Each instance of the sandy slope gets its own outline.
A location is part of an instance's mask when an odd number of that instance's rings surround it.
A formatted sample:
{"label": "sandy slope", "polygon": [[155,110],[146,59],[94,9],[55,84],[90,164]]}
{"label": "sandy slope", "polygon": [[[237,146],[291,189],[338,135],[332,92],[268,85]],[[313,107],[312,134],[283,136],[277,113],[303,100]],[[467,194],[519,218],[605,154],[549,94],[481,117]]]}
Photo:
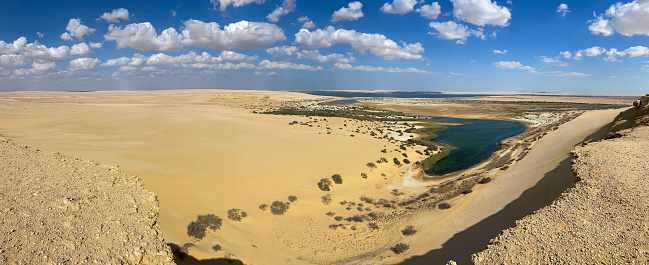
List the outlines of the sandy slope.
{"label": "sandy slope", "polygon": [[439,264],[452,259],[461,264],[467,264],[471,254],[482,250],[491,238],[499,234],[501,230],[513,225],[515,220],[549,203],[571,184],[572,176],[569,168],[571,156],[570,151],[577,144],[586,139],[602,136],[607,126],[620,111],[616,110],[589,111],[576,119],[561,126],[541,139],[524,159],[515,164],[485,187],[480,188],[466,196],[457,198],[451,202],[455,207],[440,214],[431,214],[429,218],[421,219],[419,223],[426,223],[428,227],[424,232],[430,237],[420,237],[419,241],[412,244],[420,247],[413,248],[414,255],[424,255],[407,260],[405,264]]}

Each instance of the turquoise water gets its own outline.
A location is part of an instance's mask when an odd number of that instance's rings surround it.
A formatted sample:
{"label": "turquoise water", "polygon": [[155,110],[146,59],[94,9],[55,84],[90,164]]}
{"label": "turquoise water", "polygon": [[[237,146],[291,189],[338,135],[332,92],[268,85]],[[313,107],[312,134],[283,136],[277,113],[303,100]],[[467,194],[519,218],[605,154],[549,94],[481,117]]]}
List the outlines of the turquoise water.
{"label": "turquoise water", "polygon": [[439,117],[431,117],[431,119],[441,121],[453,123],[471,123],[467,125],[448,126],[450,128],[434,133],[439,137],[434,141],[450,145],[457,148],[451,152],[448,156],[439,161],[427,174],[437,176],[462,170],[467,169],[488,159],[496,151],[500,149],[498,143],[502,140],[522,133],[526,130],[526,126],[522,123],[511,121],[463,119]]}

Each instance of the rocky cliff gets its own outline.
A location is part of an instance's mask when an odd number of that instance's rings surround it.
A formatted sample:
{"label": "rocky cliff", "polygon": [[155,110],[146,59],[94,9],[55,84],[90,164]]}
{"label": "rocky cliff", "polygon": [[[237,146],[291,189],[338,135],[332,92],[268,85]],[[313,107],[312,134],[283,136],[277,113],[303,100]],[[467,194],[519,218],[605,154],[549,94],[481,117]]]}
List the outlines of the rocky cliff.
{"label": "rocky cliff", "polygon": [[138,178],[121,173],[116,166],[106,166],[90,161],[84,161],[57,154],[48,154],[0,138],[0,241],[0,264],[76,264],[87,263],[110,264],[173,264],[170,248],[165,244],[157,221],[158,213],[158,202],[154,194],[144,189],[141,182]]}
{"label": "rocky cliff", "polygon": [[572,168],[578,182],[552,204],[516,222],[516,226],[506,230],[499,236],[491,241],[486,250],[472,256],[472,261],[476,264],[596,264],[649,263],[649,173],[649,128],[649,94],[634,102],[635,107],[621,113],[613,123],[607,139],[575,148]]}

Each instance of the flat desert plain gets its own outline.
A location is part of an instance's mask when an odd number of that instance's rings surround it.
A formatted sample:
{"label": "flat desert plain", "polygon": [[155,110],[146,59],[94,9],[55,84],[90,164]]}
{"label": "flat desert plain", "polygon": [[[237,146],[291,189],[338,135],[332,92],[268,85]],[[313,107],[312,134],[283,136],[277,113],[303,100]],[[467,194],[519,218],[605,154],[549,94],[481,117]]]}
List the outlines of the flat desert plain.
{"label": "flat desert plain", "polygon": [[[191,243],[185,252],[194,259],[202,260],[222,258],[237,259],[247,264],[276,264],[397,263],[402,262],[427,264],[432,260],[443,260],[454,255],[438,255],[450,239],[504,209],[525,192],[544,180],[547,187],[553,187],[547,176],[569,157],[569,149],[586,139],[593,138],[614,119],[619,110],[591,110],[542,137],[527,157],[503,171],[493,184],[475,189],[473,193],[451,199],[452,208],[447,210],[409,211],[403,208],[378,206],[360,199],[361,196],[393,203],[403,197],[420,194],[441,181],[420,181],[422,172],[413,164],[396,165],[390,162],[395,158],[418,161],[424,158],[417,147],[400,150],[400,142],[370,136],[370,131],[388,126],[379,122],[330,117],[283,116],[253,113],[253,109],[261,109],[304,100],[316,100],[322,97],[290,92],[208,90],[174,91],[51,92],[16,92],[0,94],[0,135],[19,143],[48,152],[57,152],[106,164],[117,164],[122,171],[142,178],[146,188],[157,194],[160,204],[160,223],[165,241],[180,246]],[[223,226],[200,240],[187,236],[187,225],[200,215],[215,214],[223,219]],[[288,202],[290,194],[298,198],[283,215],[275,215],[259,206],[277,201]],[[330,178],[334,173],[342,176],[343,184],[332,184],[330,192],[319,190],[317,183],[323,178]],[[239,221],[227,219],[229,209],[240,209],[248,214]],[[339,220],[373,213],[381,217],[378,222],[366,217],[361,222]],[[411,249],[402,254],[395,254],[389,248],[398,243],[408,243]],[[505,222],[489,225],[487,230],[496,234],[511,221],[504,217]],[[531,212],[546,203],[531,203],[527,201],[518,205]],[[400,231],[411,224],[419,231],[415,235],[406,236]],[[466,249],[469,253],[448,251],[465,257],[480,250]],[[483,242],[495,234],[480,237]],[[212,248],[217,244],[222,248],[218,252]],[[541,191],[533,200],[546,195]],[[389,163],[378,163],[385,157]],[[399,109],[392,104],[385,106]],[[481,241],[477,245],[487,246]]]}

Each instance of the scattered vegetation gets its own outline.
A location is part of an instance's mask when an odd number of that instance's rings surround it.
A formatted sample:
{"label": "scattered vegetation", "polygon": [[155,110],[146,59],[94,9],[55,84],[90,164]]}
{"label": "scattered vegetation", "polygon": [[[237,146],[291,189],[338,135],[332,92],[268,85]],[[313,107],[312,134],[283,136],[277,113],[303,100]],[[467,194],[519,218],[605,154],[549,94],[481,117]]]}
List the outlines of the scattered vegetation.
{"label": "scattered vegetation", "polygon": [[295,195],[292,195],[288,196],[289,203],[290,202],[294,202],[298,200],[298,199]]}
{"label": "scattered vegetation", "polygon": [[329,194],[326,195],[321,197],[322,201],[323,204],[328,205],[332,202],[331,195]]}
{"label": "scattered vegetation", "polygon": [[260,210],[265,211],[270,207],[266,204],[261,204],[259,207]]}
{"label": "scattered vegetation", "polygon": [[368,227],[372,230],[379,230],[379,226],[376,223],[372,222],[373,223],[368,223]]}
{"label": "scattered vegetation", "polygon": [[401,165],[401,163],[397,158],[393,158],[393,160],[394,164],[399,165]]}
{"label": "scattered vegetation", "polygon": [[399,254],[404,252],[408,250],[410,246],[404,243],[399,243],[394,246],[390,248],[395,254]]}
{"label": "scattered vegetation", "polygon": [[336,216],[333,218],[337,221],[342,221],[343,219],[343,217],[341,216]]}
{"label": "scattered vegetation", "polygon": [[217,252],[222,250],[222,247],[218,244],[217,244],[213,246],[212,249]]}
{"label": "scattered vegetation", "polygon": [[440,203],[438,206],[438,208],[442,210],[449,209],[451,208],[451,205],[449,203],[443,202],[444,203]]}
{"label": "scattered vegetation", "polygon": [[407,159],[403,159],[403,161],[405,164],[409,164],[411,162]]}
{"label": "scattered vegetation", "polygon": [[376,164],[372,163],[373,162],[369,162],[365,165],[371,169],[377,168]]}
{"label": "scattered vegetation", "polygon": [[365,179],[369,178],[367,177],[369,176],[365,173],[361,173],[361,177]]}
{"label": "scattered vegetation", "polygon": [[330,179],[326,178],[322,178],[318,183],[318,187],[323,191],[330,191],[331,181]]}
{"label": "scattered vegetation", "polygon": [[413,235],[418,231],[414,229],[414,226],[408,226],[402,230],[401,231],[403,235],[408,236]]}
{"label": "scattered vegetation", "polygon": [[222,225],[222,219],[214,214],[208,214],[206,215],[198,215],[197,220],[190,222],[187,227],[187,234],[191,237],[198,239],[203,239],[206,234],[206,229],[210,229],[213,231],[219,230]]}
{"label": "scattered vegetation", "polygon": [[241,222],[243,218],[247,217],[247,213],[246,212],[241,210],[242,209],[237,209],[233,208],[233,209],[228,210],[228,218],[234,221],[236,221]]}
{"label": "scattered vegetation", "polygon": [[333,176],[331,177],[334,182],[334,183],[338,184],[342,184],[343,182],[342,178],[340,174],[333,174],[335,175],[331,175]]}
{"label": "scattered vegetation", "polygon": [[275,201],[271,204],[270,209],[271,213],[275,215],[283,215],[289,208],[289,203],[285,203],[280,201]]}
{"label": "scattered vegetation", "polygon": [[331,216],[331,217],[335,216],[335,213],[331,211],[330,211],[326,213],[327,216]]}

